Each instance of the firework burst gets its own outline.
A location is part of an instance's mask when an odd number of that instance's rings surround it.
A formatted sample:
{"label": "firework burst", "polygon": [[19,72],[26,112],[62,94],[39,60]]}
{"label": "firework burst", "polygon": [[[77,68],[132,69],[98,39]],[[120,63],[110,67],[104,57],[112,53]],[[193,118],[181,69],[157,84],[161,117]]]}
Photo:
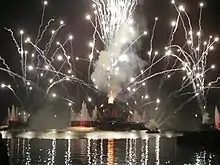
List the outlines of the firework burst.
{"label": "firework burst", "polygon": [[[19,42],[14,35],[12,29],[5,28],[11,35],[19,53],[21,70],[20,72],[13,71],[3,58],[0,59],[3,65],[0,70],[8,73],[17,84],[15,87],[3,83],[0,87],[10,89],[18,99],[21,104],[25,104],[17,93],[16,87],[25,89],[27,99],[34,91],[40,91],[42,100],[48,96],[58,97],[67,101],[70,107],[74,104],[77,98],[59,96],[54,89],[58,86],[68,92],[68,86],[64,83],[81,86],[82,92],[86,92],[87,102],[93,103],[93,98],[87,94],[88,90],[91,90],[95,93],[107,93],[111,103],[116,97],[126,103],[129,109],[135,109],[144,111],[148,108],[153,112],[153,116],[148,115],[153,119],[155,113],[163,112],[160,104],[164,101],[157,96],[151,97],[147,90],[150,88],[149,81],[157,77],[161,77],[161,83],[159,86],[159,93],[166,79],[172,79],[173,74],[184,74],[179,89],[170,94],[170,97],[191,94],[189,100],[180,105],[180,109],[186,104],[194,98],[198,98],[202,114],[206,113],[205,109],[206,103],[206,91],[212,88],[212,84],[217,83],[218,79],[212,82],[206,82],[205,76],[210,70],[215,68],[215,65],[207,66],[208,56],[210,52],[214,49],[214,44],[218,41],[217,37],[210,36],[207,41],[203,41],[203,31],[201,25],[203,3],[200,4],[200,16],[197,31],[193,29],[190,18],[185,10],[183,5],[177,6],[174,0],[171,2],[177,12],[177,16],[175,20],[171,22],[171,31],[167,45],[164,50],[160,51],[153,47],[157,24],[160,19],[156,17],[150,37],[149,42],[149,49],[144,60],[138,56],[137,52],[133,46],[143,37],[147,36],[147,31],[140,31],[136,28],[133,16],[137,4],[137,0],[91,0],[94,2],[93,7],[94,14],[86,15],[86,19],[90,22],[94,29],[92,41],[88,43],[91,51],[87,59],[72,55],[68,48],[69,44],[72,48],[72,43],[74,38],[72,35],[68,36],[64,42],[57,42],[57,35],[65,26],[65,22],[61,21],[57,24],[55,20],[51,19],[45,24],[44,12],[48,4],[45,0],[41,21],[36,39],[34,40],[27,36],[23,30],[20,31]],[[75,62],[82,61],[88,64],[88,77],[83,80],[77,76]],[[183,29],[182,37],[185,42],[181,45],[175,42],[175,38],[179,29]],[[158,120],[159,125],[163,124],[168,119],[161,115]],[[103,45],[102,51],[97,49],[97,41],[101,41]],[[185,89],[190,86],[193,86],[193,91],[185,93]],[[163,66],[160,71],[155,71],[154,67]],[[50,34],[48,41],[44,41],[44,36]],[[54,30],[50,30],[52,26],[55,26]],[[27,51],[28,45],[32,47]],[[46,44],[42,46],[41,41]]]}

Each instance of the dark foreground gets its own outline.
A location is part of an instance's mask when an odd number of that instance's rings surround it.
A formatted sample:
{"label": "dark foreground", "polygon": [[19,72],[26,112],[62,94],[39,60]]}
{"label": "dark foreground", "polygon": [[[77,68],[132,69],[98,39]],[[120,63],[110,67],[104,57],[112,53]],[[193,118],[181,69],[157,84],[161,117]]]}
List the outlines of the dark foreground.
{"label": "dark foreground", "polygon": [[9,161],[8,151],[5,143],[2,138],[2,134],[0,132],[0,164],[3,165],[10,165],[10,159]]}
{"label": "dark foreground", "polygon": [[209,151],[204,148],[200,148],[199,150],[192,150],[185,146],[183,147],[177,143],[177,137],[169,137],[161,136],[158,134],[140,139],[129,138],[125,139],[114,139],[109,137],[109,139],[100,139],[91,137],[88,139],[50,139],[52,140],[34,139],[12,138],[6,140],[7,146],[9,150],[10,157],[14,165],[47,165],[45,164],[62,165],[64,164],[69,165],[82,165],[95,164],[100,165],[105,164],[112,165],[116,163],[120,165],[129,164],[136,165],[164,165],[168,164],[177,165],[189,164],[194,165],[200,164],[202,165],[211,164],[216,165],[220,164],[219,158],[219,152]]}

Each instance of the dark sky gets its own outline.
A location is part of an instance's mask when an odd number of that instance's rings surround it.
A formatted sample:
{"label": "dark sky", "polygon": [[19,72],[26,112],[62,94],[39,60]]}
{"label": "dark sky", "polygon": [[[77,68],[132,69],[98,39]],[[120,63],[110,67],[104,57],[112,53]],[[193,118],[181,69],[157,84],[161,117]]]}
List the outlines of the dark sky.
{"label": "dark sky", "polygon": [[[4,29],[4,27],[12,28],[15,33],[15,35],[18,34],[20,29],[23,28],[25,32],[31,35],[36,34],[37,32],[41,14],[43,1],[39,0],[2,0],[0,3],[0,38],[0,55],[6,59],[8,63],[13,65],[19,60],[15,57],[16,49],[11,39],[9,34]],[[75,37],[75,53],[84,56],[86,55],[83,50],[87,49],[86,40],[90,39],[91,35],[91,31],[90,24],[86,22],[84,18],[86,13],[91,10],[91,4],[90,0],[50,0],[46,12],[46,18],[55,18],[59,23],[59,20],[64,20],[68,26],[65,30],[66,34],[73,33]],[[143,15],[141,16],[139,21],[147,25],[146,29],[151,29],[151,24],[154,17],[157,16],[165,23],[169,23],[175,10],[170,10],[174,8],[170,4],[170,0],[141,0],[142,4],[139,8],[139,14]],[[220,0],[205,0],[206,7],[204,11],[203,22],[204,30],[209,34],[220,34],[220,9],[219,11],[220,4]],[[198,8],[199,0],[183,0],[179,2],[184,2],[187,10],[194,17],[198,16]],[[12,96],[9,92],[5,91],[0,91],[0,102],[2,107],[2,111],[5,111],[5,108],[13,102]],[[214,60],[219,60],[220,58],[216,57],[219,51],[212,57],[214,62]],[[5,75],[1,73],[0,82],[5,80]],[[163,31],[160,31],[160,35],[159,39],[163,40]]]}

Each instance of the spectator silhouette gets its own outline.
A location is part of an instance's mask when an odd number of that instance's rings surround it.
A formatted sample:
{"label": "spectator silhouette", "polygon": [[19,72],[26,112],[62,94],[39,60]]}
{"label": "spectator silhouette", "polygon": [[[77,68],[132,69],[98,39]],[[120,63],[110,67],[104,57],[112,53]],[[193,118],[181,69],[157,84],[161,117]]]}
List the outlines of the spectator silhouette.
{"label": "spectator silhouette", "polygon": [[7,147],[6,147],[2,137],[2,135],[0,132],[0,165],[11,165],[8,154],[7,149]]}

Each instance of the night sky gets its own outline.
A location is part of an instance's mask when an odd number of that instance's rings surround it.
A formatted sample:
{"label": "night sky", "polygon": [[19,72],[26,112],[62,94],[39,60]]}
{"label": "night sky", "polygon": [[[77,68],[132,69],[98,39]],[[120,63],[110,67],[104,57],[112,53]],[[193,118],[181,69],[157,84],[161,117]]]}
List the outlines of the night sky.
{"label": "night sky", "polygon": [[[15,33],[15,35],[19,36],[19,31],[22,27],[24,31],[32,36],[37,33],[39,22],[40,24],[40,18],[42,11],[42,7],[43,1],[37,0],[21,0],[17,1],[11,0],[0,1],[0,34],[1,38],[0,43],[0,56],[4,57],[9,64],[15,67],[12,69],[18,69],[18,56],[15,45],[12,41],[9,33],[3,28],[6,27],[11,28]],[[64,20],[67,25],[65,29],[62,37],[66,37],[72,32],[75,38],[74,47],[74,53],[85,57],[88,50],[86,43],[91,37],[92,32],[91,25],[85,21],[85,16],[87,12],[91,11],[91,2],[88,0],[50,0],[46,12],[45,18],[55,18],[59,23],[59,20]],[[141,0],[142,5],[138,5],[138,14],[141,15],[138,20],[146,29],[151,30],[154,17],[158,17],[161,21],[157,38],[158,41],[167,41],[166,34],[163,34],[163,30],[159,30],[167,23],[168,24],[172,18],[172,14],[176,12],[170,4],[170,0]],[[216,34],[220,34],[220,0],[205,0],[205,8],[203,14],[203,30],[207,35]],[[5,90],[0,90],[0,95],[1,111],[0,120],[7,112],[6,108],[15,102],[15,99],[9,91]],[[182,2],[186,7],[186,9],[192,17],[196,23],[199,9],[198,5],[200,1],[196,0],[186,0],[178,1],[176,2]],[[213,79],[220,74],[218,67],[220,67],[219,55],[220,49],[216,49],[211,58],[210,56],[210,61],[214,61],[217,67],[210,79]],[[218,90],[216,90],[211,92],[208,100],[212,106],[218,102],[217,96],[220,96]],[[2,73],[0,75],[0,83],[9,80],[6,74]]]}

